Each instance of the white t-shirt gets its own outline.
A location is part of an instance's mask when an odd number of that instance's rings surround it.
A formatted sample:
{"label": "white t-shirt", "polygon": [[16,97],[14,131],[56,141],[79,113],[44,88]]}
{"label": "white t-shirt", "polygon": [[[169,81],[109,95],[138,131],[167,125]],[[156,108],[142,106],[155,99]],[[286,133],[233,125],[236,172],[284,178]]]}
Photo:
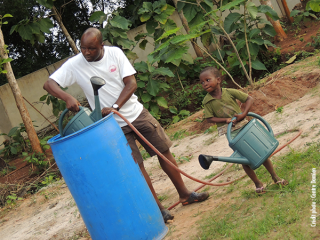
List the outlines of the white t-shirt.
{"label": "white t-shirt", "polygon": [[[106,82],[106,84],[98,90],[101,108],[110,107],[114,104],[125,86],[123,80],[124,77],[130,76],[136,73],[135,69],[133,67],[121,49],[114,47],[104,46],[104,55],[101,60],[94,62],[88,62],[81,53],[69,59],[56,71],[49,77],[54,80],[62,87],[66,87],[76,83],[81,87],[85,94],[92,109],[95,109],[94,94],[90,79],[93,76],[97,76],[103,78]],[[133,94],[125,104],[121,108],[119,112],[130,122],[132,122],[139,116],[143,109],[143,105],[138,100],[137,96]],[[124,120],[117,115],[114,116],[121,128],[122,127],[127,125]]]}

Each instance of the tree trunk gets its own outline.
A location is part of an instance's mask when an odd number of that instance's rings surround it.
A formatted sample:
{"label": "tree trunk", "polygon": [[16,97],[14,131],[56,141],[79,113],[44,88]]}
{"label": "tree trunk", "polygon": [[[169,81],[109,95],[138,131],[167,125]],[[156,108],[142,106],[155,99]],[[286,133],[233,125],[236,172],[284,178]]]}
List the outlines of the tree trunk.
{"label": "tree trunk", "polygon": [[[179,16],[183,26],[186,31],[188,35],[190,31],[190,28],[189,28],[187,20],[183,14],[183,13],[182,9],[179,13],[178,11]],[[200,48],[191,40],[191,43],[198,58],[199,57],[203,57],[203,54]],[[177,5],[178,1],[177,0],[173,0],[174,4],[177,10]],[[195,39],[194,40],[195,42]]]}
{"label": "tree trunk", "polygon": [[[278,39],[279,41],[283,41],[287,36],[282,27],[279,20],[275,21],[273,19],[266,15],[267,18],[273,26],[277,34]],[[273,10],[273,7],[271,1],[272,0],[260,0],[260,2],[263,6],[264,5],[271,7]]]}
{"label": "tree trunk", "polygon": [[[10,62],[8,62],[3,64],[4,69],[7,71],[6,76],[9,84],[11,88],[19,111],[24,124],[26,129],[27,134],[31,144],[33,151],[36,152],[42,153],[42,151],[38,137],[33,126],[33,124],[29,114],[24,103],[24,101],[21,92],[14,75],[11,66]],[[5,44],[3,34],[1,28],[0,29],[0,58],[5,59],[9,58],[4,48]]]}
{"label": "tree trunk", "polygon": [[294,18],[292,17],[290,17],[290,11],[287,4],[286,0],[283,0],[281,1],[286,14],[287,18],[290,23],[293,23],[294,22]]}
{"label": "tree trunk", "polygon": [[74,53],[77,54],[79,53],[79,50],[77,48],[75,43],[68,32],[63,23],[62,20],[61,16],[55,7],[54,5],[52,8],[52,9],[55,18],[67,39]]}

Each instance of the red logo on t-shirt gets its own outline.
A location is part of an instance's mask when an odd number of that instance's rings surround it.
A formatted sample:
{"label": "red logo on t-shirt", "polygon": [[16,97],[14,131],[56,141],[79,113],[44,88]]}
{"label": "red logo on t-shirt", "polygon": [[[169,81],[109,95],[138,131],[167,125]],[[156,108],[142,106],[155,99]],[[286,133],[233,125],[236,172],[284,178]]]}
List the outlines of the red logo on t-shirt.
{"label": "red logo on t-shirt", "polygon": [[111,73],[112,72],[115,72],[117,69],[115,65],[111,65],[109,69]]}

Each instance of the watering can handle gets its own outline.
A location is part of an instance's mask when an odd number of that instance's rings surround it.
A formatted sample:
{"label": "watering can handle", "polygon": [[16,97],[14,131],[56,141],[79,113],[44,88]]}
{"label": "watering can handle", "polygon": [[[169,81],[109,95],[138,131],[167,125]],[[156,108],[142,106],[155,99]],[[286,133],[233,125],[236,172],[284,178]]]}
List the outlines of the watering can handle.
{"label": "watering can handle", "polygon": [[[63,131],[63,119],[65,116],[69,111],[70,110],[66,108],[61,114],[59,120],[59,126],[60,136],[62,137],[64,136]],[[80,110],[79,111],[84,107],[80,106],[79,107]]]}
{"label": "watering can handle", "polygon": [[[247,116],[251,116],[258,119],[266,126],[268,130],[271,134],[272,135],[274,135],[271,127],[265,119],[264,119],[259,115],[252,112],[248,112]],[[228,125],[227,132],[227,138],[230,143],[231,140],[231,133],[232,123],[231,121]],[[237,117],[233,117],[232,120],[235,120],[236,118]]]}

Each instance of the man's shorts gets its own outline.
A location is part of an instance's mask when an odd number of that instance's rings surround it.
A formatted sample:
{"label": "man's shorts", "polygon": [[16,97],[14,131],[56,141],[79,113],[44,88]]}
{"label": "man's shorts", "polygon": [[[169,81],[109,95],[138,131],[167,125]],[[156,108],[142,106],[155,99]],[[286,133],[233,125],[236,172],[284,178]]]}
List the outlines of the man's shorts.
{"label": "man's shorts", "polygon": [[[160,153],[166,152],[172,145],[171,141],[164,131],[164,130],[156,119],[149,113],[147,109],[144,108],[138,118],[131,123]],[[135,161],[139,164],[143,162],[143,159],[139,150],[136,144],[135,140],[138,140],[139,142],[151,156],[157,155],[128,125],[121,128],[122,129],[132,150],[132,154]]]}

